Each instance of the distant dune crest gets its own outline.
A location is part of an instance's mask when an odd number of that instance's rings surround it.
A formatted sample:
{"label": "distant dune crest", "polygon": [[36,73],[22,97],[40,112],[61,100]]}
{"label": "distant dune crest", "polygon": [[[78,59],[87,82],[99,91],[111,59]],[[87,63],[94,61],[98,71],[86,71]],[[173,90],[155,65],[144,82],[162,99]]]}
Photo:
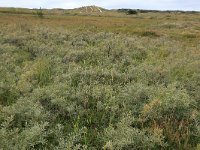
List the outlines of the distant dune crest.
{"label": "distant dune crest", "polygon": [[104,8],[93,5],[91,6],[84,6],[79,8],[75,8],[74,11],[77,11],[79,13],[102,13],[107,10],[105,9]]}

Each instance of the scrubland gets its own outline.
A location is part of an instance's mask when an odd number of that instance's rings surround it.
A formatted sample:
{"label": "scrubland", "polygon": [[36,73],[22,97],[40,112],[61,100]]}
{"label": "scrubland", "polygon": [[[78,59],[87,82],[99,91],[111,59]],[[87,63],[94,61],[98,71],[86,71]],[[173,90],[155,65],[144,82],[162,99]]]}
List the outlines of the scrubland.
{"label": "scrubland", "polygon": [[76,150],[102,150],[145,150],[149,149],[156,150],[172,150],[182,149],[200,150],[200,144],[200,57],[200,14],[169,13],[142,13],[135,15],[118,14],[109,12],[109,15],[61,15],[57,14],[53,15],[45,14],[43,18],[30,14],[14,14],[0,12],[0,149],[5,150],[47,149]]}

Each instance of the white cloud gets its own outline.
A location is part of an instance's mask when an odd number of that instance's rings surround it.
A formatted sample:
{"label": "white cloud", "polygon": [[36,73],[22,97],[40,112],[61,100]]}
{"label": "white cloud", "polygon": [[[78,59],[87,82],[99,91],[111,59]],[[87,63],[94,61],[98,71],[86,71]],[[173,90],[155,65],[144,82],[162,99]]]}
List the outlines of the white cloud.
{"label": "white cloud", "polygon": [[154,9],[169,10],[173,9],[186,10],[200,10],[200,0],[150,0],[122,0],[118,1],[114,0],[68,0],[0,0],[0,7],[20,7],[37,8],[41,7],[46,8],[72,8],[90,5],[95,5],[111,9],[114,8],[124,8],[143,9]]}

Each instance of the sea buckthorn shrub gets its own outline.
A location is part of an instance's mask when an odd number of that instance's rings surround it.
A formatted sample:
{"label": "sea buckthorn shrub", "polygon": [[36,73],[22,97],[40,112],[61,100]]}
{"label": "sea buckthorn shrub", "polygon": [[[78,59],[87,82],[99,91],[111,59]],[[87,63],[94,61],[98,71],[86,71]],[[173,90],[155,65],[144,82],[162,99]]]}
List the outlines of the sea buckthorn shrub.
{"label": "sea buckthorn shrub", "polygon": [[[19,149],[23,150],[30,149],[67,149],[71,150],[87,149],[91,150],[100,149],[108,150],[143,149],[198,149],[200,142],[200,128],[199,123],[200,119],[199,106],[200,73],[199,65],[200,55],[198,46],[185,45],[181,40],[175,40],[168,36],[161,35],[155,36],[151,33],[146,32],[143,36],[136,34],[132,35],[117,33],[96,32],[75,30],[65,30],[64,27],[49,27],[44,24],[34,26],[27,22],[23,24],[3,24],[0,39],[0,135],[0,149]],[[39,21],[45,21],[46,16]]]}

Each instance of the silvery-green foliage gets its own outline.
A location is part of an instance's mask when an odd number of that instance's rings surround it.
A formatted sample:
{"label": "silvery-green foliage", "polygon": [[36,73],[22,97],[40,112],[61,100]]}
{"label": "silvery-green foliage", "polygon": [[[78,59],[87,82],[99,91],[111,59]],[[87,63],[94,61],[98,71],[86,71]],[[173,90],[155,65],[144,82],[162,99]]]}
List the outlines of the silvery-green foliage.
{"label": "silvery-green foliage", "polygon": [[106,143],[105,147],[108,143],[107,142],[111,143],[113,148],[114,149],[118,150],[127,149],[152,149],[156,147],[157,146],[163,146],[164,144],[164,136],[163,138],[162,134],[152,133],[148,133],[148,131],[144,129],[140,129],[132,126],[135,120],[130,114],[127,115],[122,117],[120,121],[115,125],[111,125],[107,128],[105,129],[104,134],[104,139]]}
{"label": "silvery-green foliage", "polygon": [[126,111],[130,111],[130,110],[135,114],[133,115],[138,115],[142,109],[144,104],[148,102],[154,91],[154,87],[145,85],[146,84],[136,83],[131,83],[133,84],[129,84],[122,89],[117,99],[117,103]]}
{"label": "silvery-green foliage", "polygon": [[150,35],[155,32],[141,31],[140,35],[144,36],[117,34],[113,33],[99,32],[96,27],[92,27],[82,26],[78,29],[68,30],[61,26],[53,28],[50,19],[39,20],[49,23],[35,26],[30,24],[28,21],[17,24],[3,24],[0,33],[0,138],[0,149],[69,149],[73,150],[86,149],[151,149],[183,149],[198,148],[199,138],[199,122],[200,118],[199,109],[199,62],[198,47],[194,47],[190,46],[166,36],[157,37]]}

